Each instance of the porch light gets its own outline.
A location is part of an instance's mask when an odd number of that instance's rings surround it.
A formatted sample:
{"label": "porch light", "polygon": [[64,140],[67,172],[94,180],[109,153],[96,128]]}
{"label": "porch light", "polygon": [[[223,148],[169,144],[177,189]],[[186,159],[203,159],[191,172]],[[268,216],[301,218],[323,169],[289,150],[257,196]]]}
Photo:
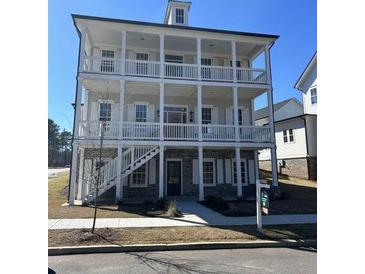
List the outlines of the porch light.
{"label": "porch light", "polygon": [[213,44],[209,44],[209,47],[213,47],[214,45]]}
{"label": "porch light", "polygon": [[143,41],[145,40],[144,37],[141,37],[140,40]]}
{"label": "porch light", "polygon": [[161,117],[160,116],[160,111],[161,110],[157,109],[157,118]]}
{"label": "porch light", "polygon": [[189,120],[190,118],[190,122],[193,122],[194,112],[192,111],[191,110],[189,114],[190,114]]}

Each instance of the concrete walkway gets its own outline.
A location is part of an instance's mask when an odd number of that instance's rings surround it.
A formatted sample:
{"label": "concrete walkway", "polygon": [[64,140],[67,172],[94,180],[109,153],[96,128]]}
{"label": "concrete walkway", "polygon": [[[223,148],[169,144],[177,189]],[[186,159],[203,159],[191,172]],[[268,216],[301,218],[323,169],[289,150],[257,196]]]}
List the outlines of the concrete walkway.
{"label": "concrete walkway", "polygon": [[[256,216],[248,217],[227,217],[195,202],[178,202],[178,208],[184,213],[184,217],[181,218],[167,217],[126,218],[98,218],[96,221],[96,228],[103,228],[107,227],[112,228],[122,228],[145,227],[160,227],[183,226],[208,226],[206,225],[217,226],[244,225],[256,225]],[[273,215],[263,216],[263,224],[266,225],[291,224],[317,223],[317,214],[303,214],[301,215]],[[70,229],[91,228],[93,220],[91,219],[48,219],[48,229]]]}

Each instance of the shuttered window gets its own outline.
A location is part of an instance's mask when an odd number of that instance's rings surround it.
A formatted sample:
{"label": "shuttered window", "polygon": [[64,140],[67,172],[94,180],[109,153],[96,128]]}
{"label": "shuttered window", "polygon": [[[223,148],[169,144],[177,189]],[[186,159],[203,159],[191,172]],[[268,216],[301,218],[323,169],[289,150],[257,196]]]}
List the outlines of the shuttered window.
{"label": "shuttered window", "polygon": [[203,171],[204,185],[209,186],[214,186],[215,184],[215,171],[214,160],[204,160],[203,163]]}
{"label": "shuttered window", "polygon": [[136,111],[136,122],[147,122],[147,105],[137,105],[139,104],[135,105]]}
{"label": "shuttered window", "polygon": [[111,103],[100,103],[99,106],[99,120],[102,121],[111,121]]}

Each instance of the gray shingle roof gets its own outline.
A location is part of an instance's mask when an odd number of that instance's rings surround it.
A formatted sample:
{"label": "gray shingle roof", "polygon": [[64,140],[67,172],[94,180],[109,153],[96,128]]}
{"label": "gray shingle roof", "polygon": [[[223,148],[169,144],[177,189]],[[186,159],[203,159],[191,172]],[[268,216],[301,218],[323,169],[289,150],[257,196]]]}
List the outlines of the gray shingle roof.
{"label": "gray shingle roof", "polygon": [[[258,120],[263,118],[268,117],[268,107],[264,107],[266,108],[262,108],[255,111],[255,120]],[[294,98],[290,98],[288,99],[287,99],[278,103],[274,104],[274,112],[278,111],[280,109],[286,104]]]}

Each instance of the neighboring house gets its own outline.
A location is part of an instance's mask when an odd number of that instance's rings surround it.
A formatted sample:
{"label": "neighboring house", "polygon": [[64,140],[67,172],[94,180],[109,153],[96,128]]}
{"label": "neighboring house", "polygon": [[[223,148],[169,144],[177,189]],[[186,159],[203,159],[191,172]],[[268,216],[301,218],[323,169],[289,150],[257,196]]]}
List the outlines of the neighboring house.
{"label": "neighboring house", "polygon": [[[254,126],[254,99],[265,93],[272,109],[272,93],[270,59],[270,49],[279,36],[273,35],[189,27],[190,2],[168,1],[164,24],[95,17],[82,15],[71,15],[80,39],[74,126],[73,151],[69,199],[70,204],[89,203],[95,199],[95,188],[88,183],[95,178],[102,124],[107,124],[104,135],[102,157],[106,164],[101,168],[102,180],[100,195],[107,191],[119,202],[131,199],[154,200],[167,196],[191,196],[202,201],[208,195],[244,197],[255,193],[255,183],[258,178],[258,150],[271,147],[274,163],[276,159],[272,114],[266,126]],[[253,65],[255,58],[264,55],[266,66],[257,68]],[[277,187],[277,173],[273,171],[273,187]]]}
{"label": "neighboring house", "polygon": [[[278,103],[274,105],[275,136],[277,151],[277,167],[280,174],[302,178],[316,180],[316,171],[313,160],[307,155],[312,155],[313,145],[308,139],[308,135],[310,136],[312,129],[308,127],[307,121],[312,119],[312,115],[308,114],[303,114],[303,105],[295,98],[291,98]],[[259,158],[260,168],[264,170],[271,171],[271,159],[270,152],[267,148],[259,152]],[[255,111],[255,124],[258,126],[263,126],[268,124],[268,111],[267,107]]]}

